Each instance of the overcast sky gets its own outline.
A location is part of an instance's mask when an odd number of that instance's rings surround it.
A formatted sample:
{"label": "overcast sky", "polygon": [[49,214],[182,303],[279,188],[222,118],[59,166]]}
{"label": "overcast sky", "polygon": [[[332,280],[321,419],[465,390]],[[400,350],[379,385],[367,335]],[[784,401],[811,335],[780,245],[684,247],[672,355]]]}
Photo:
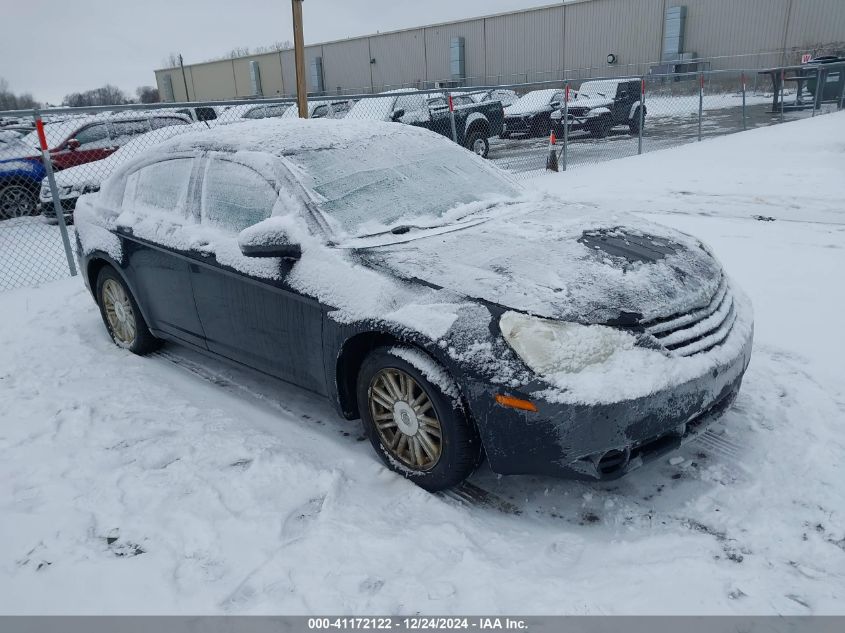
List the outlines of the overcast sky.
{"label": "overcast sky", "polygon": [[[154,69],[159,68],[169,52],[182,52],[186,63],[203,61],[240,46],[254,47],[292,38],[291,0],[147,0],[143,2],[127,2],[119,0],[28,0],[4,3],[0,41],[0,77],[6,78],[15,93],[30,92],[39,100],[57,104],[68,93],[114,84],[131,94],[139,85],[155,85]],[[303,4],[305,44],[549,4],[554,0],[305,0]]]}

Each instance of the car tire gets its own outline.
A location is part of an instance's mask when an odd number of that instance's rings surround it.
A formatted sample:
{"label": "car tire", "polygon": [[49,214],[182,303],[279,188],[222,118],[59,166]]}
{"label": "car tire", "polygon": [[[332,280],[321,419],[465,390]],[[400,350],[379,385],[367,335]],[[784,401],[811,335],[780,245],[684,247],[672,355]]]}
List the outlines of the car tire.
{"label": "car tire", "polygon": [[591,122],[588,128],[590,135],[594,138],[605,138],[609,133],[612,126],[612,122],[610,118],[606,116],[602,116]]}
{"label": "car tire", "polygon": [[[638,135],[640,131],[640,111],[637,107],[633,116],[629,121],[629,129],[631,135]],[[643,117],[643,126],[645,122],[645,117]]]}
{"label": "car tire", "polygon": [[150,331],[135,299],[123,280],[111,266],[104,266],[99,273],[96,285],[96,299],[106,328],[115,344],[138,355],[145,355],[159,348],[164,342],[155,338]]}
{"label": "car tire", "polygon": [[6,185],[0,185],[0,220],[3,220],[33,215],[37,209],[38,203],[38,196],[32,189],[24,185],[18,184],[8,184]]}
{"label": "car tire", "polygon": [[[481,444],[476,428],[465,412],[457,396],[457,389],[446,371],[421,351],[409,347],[391,348],[376,348],[363,362],[357,378],[357,398],[364,431],[385,466],[430,492],[451,488],[466,479],[478,466],[482,457]],[[430,381],[416,365],[431,367],[424,373],[440,377]],[[413,364],[396,354],[397,350],[403,356],[412,355],[421,361]]]}
{"label": "car tire", "polygon": [[472,131],[466,141],[466,148],[482,158],[487,158],[489,153],[489,141],[486,135],[479,131]]}

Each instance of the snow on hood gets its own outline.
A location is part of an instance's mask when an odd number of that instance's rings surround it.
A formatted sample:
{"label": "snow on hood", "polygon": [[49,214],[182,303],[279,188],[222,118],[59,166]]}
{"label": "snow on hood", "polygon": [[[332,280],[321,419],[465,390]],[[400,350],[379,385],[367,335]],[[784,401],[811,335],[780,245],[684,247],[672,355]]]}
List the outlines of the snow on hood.
{"label": "snow on hood", "polygon": [[547,89],[529,92],[511,105],[504,109],[505,116],[525,114],[541,111],[548,108],[554,94],[560,92],[560,89]]}
{"label": "snow on hood", "polygon": [[[689,236],[626,214],[584,212],[586,207],[569,204],[552,196],[516,204],[513,212],[460,230],[421,238],[404,243],[361,250],[362,257],[371,265],[388,269],[403,278],[416,279],[465,295],[543,317],[587,323],[605,323],[619,318],[621,311],[640,314],[645,320],[687,311],[708,303],[717,288],[721,275],[721,266],[700,242]],[[670,252],[655,261],[635,261],[600,250],[593,243],[583,243],[585,232],[604,231],[620,232],[620,227],[626,234],[660,242],[671,242]]]}
{"label": "snow on hood", "polygon": [[600,95],[589,95],[580,93],[574,98],[569,101],[569,108],[584,107],[592,108],[605,107],[613,104],[613,99],[599,96]]}

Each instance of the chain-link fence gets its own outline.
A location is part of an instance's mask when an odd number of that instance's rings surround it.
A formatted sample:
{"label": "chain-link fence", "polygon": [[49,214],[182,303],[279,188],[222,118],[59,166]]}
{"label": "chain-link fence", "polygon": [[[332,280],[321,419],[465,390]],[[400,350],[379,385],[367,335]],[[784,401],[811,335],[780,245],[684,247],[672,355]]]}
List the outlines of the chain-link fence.
{"label": "chain-link fence", "polygon": [[[553,169],[560,171],[831,111],[845,106],[845,61],[758,71],[736,70],[538,82],[466,88],[419,90],[404,89],[378,94],[313,97],[307,103],[310,118],[342,118],[386,121],[423,127],[450,139],[524,179]],[[178,134],[254,119],[297,118],[297,105],[290,99],[258,99],[220,102],[116,106],[112,108],[70,108],[0,114],[0,291],[39,284],[69,275],[73,264],[63,244],[64,220],[68,242],[73,243],[73,212],[79,196],[96,191],[119,164]],[[42,120],[47,152],[42,152],[36,121]]]}

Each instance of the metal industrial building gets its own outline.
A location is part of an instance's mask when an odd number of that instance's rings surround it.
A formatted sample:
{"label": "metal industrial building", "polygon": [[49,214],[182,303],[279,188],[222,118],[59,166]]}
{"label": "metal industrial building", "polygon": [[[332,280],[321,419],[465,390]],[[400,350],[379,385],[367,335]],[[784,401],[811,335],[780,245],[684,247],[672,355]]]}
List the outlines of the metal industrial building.
{"label": "metal industrial building", "polygon": [[[801,53],[829,53],[845,49],[845,0],[574,0],[569,2],[495,15],[309,45],[305,49],[309,93],[345,94],[378,92],[396,87],[432,87],[436,85],[486,85],[524,83],[598,76],[646,74],[657,67],[695,60],[687,67],[705,70],[760,68],[799,61]],[[218,100],[256,96],[287,96],[295,94],[294,50],[276,52],[184,66],[154,71],[159,92],[163,101]]]}

